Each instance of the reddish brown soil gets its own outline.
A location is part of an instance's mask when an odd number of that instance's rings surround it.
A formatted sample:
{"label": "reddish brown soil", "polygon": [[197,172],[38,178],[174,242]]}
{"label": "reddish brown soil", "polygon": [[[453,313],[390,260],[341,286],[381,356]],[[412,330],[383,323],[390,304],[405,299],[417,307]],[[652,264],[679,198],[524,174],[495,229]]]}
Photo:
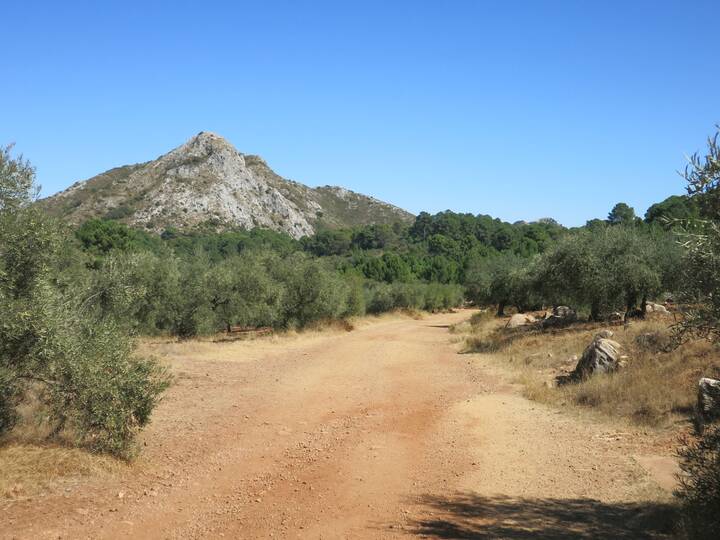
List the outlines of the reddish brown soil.
{"label": "reddish brown soil", "polygon": [[468,318],[468,311],[415,319],[384,319],[352,331],[256,341],[230,346],[217,345],[217,354],[168,356],[177,379],[142,438],[142,455],[123,474],[101,479],[86,478],[72,487],[44,493],[29,500],[0,501],[0,537],[5,538],[503,538],[637,538],[658,535],[668,519],[663,503],[669,495],[647,471],[657,459],[640,462],[635,456],[648,453],[635,433],[588,421],[525,400],[477,355],[460,355],[446,326]]}

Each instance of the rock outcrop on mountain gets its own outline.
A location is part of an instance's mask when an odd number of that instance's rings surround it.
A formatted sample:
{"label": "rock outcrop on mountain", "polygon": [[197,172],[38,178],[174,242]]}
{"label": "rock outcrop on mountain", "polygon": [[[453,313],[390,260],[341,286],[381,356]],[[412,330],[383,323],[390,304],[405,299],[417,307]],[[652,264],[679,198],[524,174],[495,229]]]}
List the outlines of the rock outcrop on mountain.
{"label": "rock outcrop on mountain", "polygon": [[247,228],[261,227],[285,232],[296,239],[311,234],[320,226],[335,228],[361,225],[412,221],[413,216],[400,208],[340,187],[328,186],[313,188],[279,177],[259,156],[241,154],[224,138],[209,132],[201,132],[181,146],[151,162],[115,168],[85,181],[75,183],[68,189],[38,202],[46,211],[76,223],[95,217],[108,217],[158,232],[168,227],[185,228],[208,222],[223,226]]}

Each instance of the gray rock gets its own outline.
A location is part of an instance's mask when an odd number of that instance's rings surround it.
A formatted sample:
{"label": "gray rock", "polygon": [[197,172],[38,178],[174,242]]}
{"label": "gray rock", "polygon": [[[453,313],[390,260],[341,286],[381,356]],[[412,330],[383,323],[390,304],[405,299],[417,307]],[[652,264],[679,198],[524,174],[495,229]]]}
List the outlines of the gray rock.
{"label": "gray rock", "polygon": [[577,316],[575,310],[567,306],[558,306],[553,309],[552,315],[554,316],[566,318],[576,318]]}
{"label": "gray rock", "polygon": [[703,421],[710,422],[720,418],[720,380],[709,378],[700,378],[698,385],[698,412]]}
{"label": "gray rock", "polygon": [[612,336],[612,332],[605,330],[595,336],[593,340],[583,353],[572,375],[573,379],[578,380],[585,379],[597,373],[611,373],[617,370],[619,367],[621,345],[605,336]]}

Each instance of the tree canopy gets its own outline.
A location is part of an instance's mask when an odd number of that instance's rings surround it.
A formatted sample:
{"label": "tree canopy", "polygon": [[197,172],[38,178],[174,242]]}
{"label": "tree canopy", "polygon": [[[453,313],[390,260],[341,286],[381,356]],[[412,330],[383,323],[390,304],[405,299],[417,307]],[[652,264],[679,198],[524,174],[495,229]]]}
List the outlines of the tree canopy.
{"label": "tree canopy", "polygon": [[634,209],[625,203],[623,202],[618,202],[609,213],[607,220],[610,225],[630,225],[635,223],[636,217]]}

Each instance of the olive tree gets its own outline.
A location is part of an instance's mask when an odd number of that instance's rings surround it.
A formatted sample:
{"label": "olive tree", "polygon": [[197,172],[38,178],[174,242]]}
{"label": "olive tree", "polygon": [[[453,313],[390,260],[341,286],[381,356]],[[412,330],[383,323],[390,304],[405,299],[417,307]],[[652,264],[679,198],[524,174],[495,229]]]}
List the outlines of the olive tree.
{"label": "olive tree", "polygon": [[703,217],[713,220],[720,220],[720,162],[720,146],[717,141],[720,134],[720,127],[719,125],[716,134],[707,140],[707,150],[704,156],[699,153],[692,154],[683,174],[687,184],[687,191],[691,198],[699,204]]}
{"label": "olive tree", "polygon": [[274,279],[284,285],[281,321],[284,326],[295,327],[303,327],[312,322],[342,318],[348,311],[348,302],[351,288],[347,280],[320,261],[311,259],[303,254],[295,254],[278,261],[269,268]]}
{"label": "olive tree", "polygon": [[582,231],[563,238],[548,252],[543,256],[538,266],[538,286],[544,299],[551,304],[566,304],[576,306],[588,306],[590,310],[590,318],[596,320],[600,319],[602,310],[609,304],[613,283],[606,264],[604,264],[602,255],[597,248],[596,238],[601,234]]}
{"label": "olive tree", "polygon": [[[691,221],[685,228],[683,239],[686,252],[682,262],[682,297],[693,307],[677,327],[679,339],[701,337],[716,341],[720,336],[720,150],[717,133],[708,140],[708,148],[704,157],[697,154],[692,156],[684,174],[689,195],[700,207],[702,219]],[[684,474],[676,494],[681,502],[682,525],[687,536],[694,538],[716,538],[720,531],[720,428],[717,424],[707,428],[696,440],[690,441],[680,451],[680,467]]]}
{"label": "olive tree", "polygon": [[94,449],[125,455],[131,453],[133,437],[149,420],[151,412],[169,381],[166,370],[154,361],[136,356],[131,342],[112,318],[99,316],[86,287],[87,279],[68,282],[63,275],[68,252],[75,249],[60,225],[49,220],[31,204],[37,191],[32,167],[24,160],[12,158],[7,148],[0,152],[0,311],[3,315],[0,325],[0,432],[8,431],[19,420],[18,407],[24,400],[38,404],[48,425],[51,436],[63,436]]}
{"label": "olive tree", "polygon": [[218,319],[227,329],[234,324],[254,327],[275,325],[280,315],[280,308],[283,295],[283,288],[271,279],[265,262],[260,255],[244,254],[243,256],[227,259],[214,267],[211,271],[211,302]]}
{"label": "olive tree", "polygon": [[607,230],[597,237],[598,249],[605,264],[606,270],[611,279],[607,287],[609,307],[616,308],[623,306],[627,314],[638,308],[641,316],[645,314],[645,308],[648,298],[661,292],[662,278],[658,261],[661,255],[656,253],[653,237],[640,231],[635,227],[615,227]]}
{"label": "olive tree", "polygon": [[639,308],[641,315],[649,298],[676,286],[679,269],[679,248],[672,240],[671,233],[661,230],[644,229],[639,226],[619,226],[580,231],[565,237],[542,257],[538,266],[537,280],[540,293],[545,300],[552,304],[565,303],[580,307],[589,307],[591,320],[600,320],[605,311],[620,309],[630,312]]}
{"label": "olive tree", "polygon": [[465,279],[466,291],[469,299],[478,304],[492,304],[497,306],[497,316],[503,316],[505,308],[510,305],[515,305],[522,311],[531,303],[532,281],[533,277],[530,271],[530,261],[507,251],[494,257],[478,258],[472,261],[466,270]]}

